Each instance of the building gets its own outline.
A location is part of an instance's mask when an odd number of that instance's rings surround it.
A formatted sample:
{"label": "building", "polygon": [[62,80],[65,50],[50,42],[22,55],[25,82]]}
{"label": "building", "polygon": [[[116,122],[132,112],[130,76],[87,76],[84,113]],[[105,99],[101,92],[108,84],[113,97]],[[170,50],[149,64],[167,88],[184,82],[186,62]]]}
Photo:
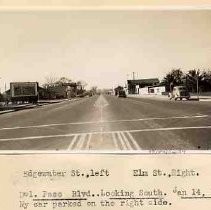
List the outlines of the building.
{"label": "building", "polygon": [[152,87],[148,87],[148,94],[155,95],[167,95],[166,87],[164,86],[154,86]]}
{"label": "building", "polygon": [[124,87],[120,86],[117,86],[119,87],[114,88],[114,95],[116,95],[116,96],[120,93],[118,92],[124,90]]}
{"label": "building", "polygon": [[159,79],[157,78],[151,78],[147,79],[143,79],[131,80],[127,80],[127,84],[128,94],[140,94],[142,90],[143,91],[146,92],[148,91],[148,87],[151,87],[159,85]]}

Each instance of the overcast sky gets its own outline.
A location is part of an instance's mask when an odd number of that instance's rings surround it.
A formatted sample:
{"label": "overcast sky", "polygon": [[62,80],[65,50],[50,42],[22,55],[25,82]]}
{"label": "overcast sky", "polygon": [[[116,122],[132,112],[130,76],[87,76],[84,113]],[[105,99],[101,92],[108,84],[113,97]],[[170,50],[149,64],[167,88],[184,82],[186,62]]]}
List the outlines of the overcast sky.
{"label": "overcast sky", "polygon": [[136,72],[136,78],[162,77],[173,68],[180,68],[184,70],[188,70],[194,68],[207,68],[211,67],[211,11],[29,11],[27,12],[15,11],[6,12],[0,11],[0,87],[3,88],[6,81],[8,87],[10,81],[37,81],[43,84],[47,76],[59,77],[64,76],[76,80],[85,80],[90,86],[95,85],[99,87],[112,87],[118,84],[124,84],[126,79],[131,77],[132,72]]}

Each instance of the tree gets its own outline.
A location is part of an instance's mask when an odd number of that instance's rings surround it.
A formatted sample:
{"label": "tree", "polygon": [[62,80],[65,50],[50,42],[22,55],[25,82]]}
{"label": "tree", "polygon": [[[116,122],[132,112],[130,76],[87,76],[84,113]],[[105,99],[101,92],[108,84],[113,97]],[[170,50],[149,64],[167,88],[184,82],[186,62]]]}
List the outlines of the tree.
{"label": "tree", "polygon": [[44,88],[46,88],[54,86],[58,79],[59,78],[57,78],[53,76],[48,76],[46,77],[45,78],[45,83],[43,85]]}
{"label": "tree", "polygon": [[72,80],[66,77],[62,77],[56,81],[56,84],[61,85],[61,84],[70,83],[72,82]]}
{"label": "tree", "polygon": [[184,76],[183,72],[179,69],[173,69],[168,73],[167,73],[165,77],[163,79],[161,83],[161,84],[166,86],[167,91],[171,90],[170,89],[170,85],[171,85],[175,86],[184,84]]}
{"label": "tree", "polygon": [[205,69],[201,74],[202,77],[201,82],[201,87],[202,91],[211,91],[211,71],[209,70],[205,71]]}
{"label": "tree", "polygon": [[198,92],[199,90],[199,88],[202,83],[203,77],[200,70],[192,69],[194,70],[189,70],[185,77],[186,81],[186,85],[189,90],[189,91],[194,92]]}
{"label": "tree", "polygon": [[45,90],[43,94],[47,96],[44,96],[50,99],[57,98],[62,98],[67,97],[64,95],[67,95],[67,91],[65,86],[63,86],[63,84],[72,82],[71,81],[71,79],[64,77],[59,78],[59,79],[53,76],[49,76],[45,78],[46,80],[45,84],[43,84],[43,86]]}
{"label": "tree", "polygon": [[60,86],[63,84],[72,82],[72,80],[66,77],[57,78],[52,76],[49,76],[45,78],[46,81],[43,86],[44,87]]}
{"label": "tree", "polygon": [[85,81],[81,80],[79,81],[77,81],[77,86],[81,87],[81,89],[83,89],[84,91],[84,89],[87,85],[87,83]]}
{"label": "tree", "polygon": [[92,86],[94,87],[91,87],[90,91],[94,94],[98,93],[97,92],[97,86]]}
{"label": "tree", "polygon": [[166,76],[165,76],[160,84],[166,86],[166,90],[168,91],[171,89],[170,86],[184,85],[192,92],[202,92],[211,91],[211,71],[209,70],[203,71],[199,69],[194,69],[190,70],[185,74],[179,69],[173,69],[173,70],[166,74]]}
{"label": "tree", "polygon": [[202,92],[211,91],[211,72],[210,70],[204,71],[206,70],[202,71],[199,69],[197,70],[195,69],[191,70],[190,69],[186,75],[186,84],[189,90],[193,92],[198,92],[196,91]]}

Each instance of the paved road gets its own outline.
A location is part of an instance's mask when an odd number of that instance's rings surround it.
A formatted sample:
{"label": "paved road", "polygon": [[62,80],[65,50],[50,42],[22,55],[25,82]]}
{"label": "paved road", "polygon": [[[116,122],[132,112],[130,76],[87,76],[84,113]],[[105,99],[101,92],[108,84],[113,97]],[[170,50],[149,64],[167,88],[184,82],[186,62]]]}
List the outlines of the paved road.
{"label": "paved road", "polygon": [[49,105],[30,110],[26,110],[0,115],[0,149],[3,150],[98,150],[140,150],[163,149],[189,150],[196,149],[204,150],[211,149],[211,102],[185,101],[163,101],[154,99],[136,98],[118,98],[114,96],[101,95],[83,99],[76,101],[67,101],[57,104]]}

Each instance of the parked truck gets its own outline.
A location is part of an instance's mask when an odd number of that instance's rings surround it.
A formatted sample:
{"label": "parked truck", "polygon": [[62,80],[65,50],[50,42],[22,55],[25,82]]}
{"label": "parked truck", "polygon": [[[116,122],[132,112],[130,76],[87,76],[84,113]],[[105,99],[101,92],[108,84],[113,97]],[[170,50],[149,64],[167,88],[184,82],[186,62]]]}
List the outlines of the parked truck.
{"label": "parked truck", "polygon": [[10,101],[14,103],[20,102],[24,103],[25,102],[32,103],[36,103],[38,102],[39,94],[38,89],[39,87],[38,82],[14,82],[10,83]]}

